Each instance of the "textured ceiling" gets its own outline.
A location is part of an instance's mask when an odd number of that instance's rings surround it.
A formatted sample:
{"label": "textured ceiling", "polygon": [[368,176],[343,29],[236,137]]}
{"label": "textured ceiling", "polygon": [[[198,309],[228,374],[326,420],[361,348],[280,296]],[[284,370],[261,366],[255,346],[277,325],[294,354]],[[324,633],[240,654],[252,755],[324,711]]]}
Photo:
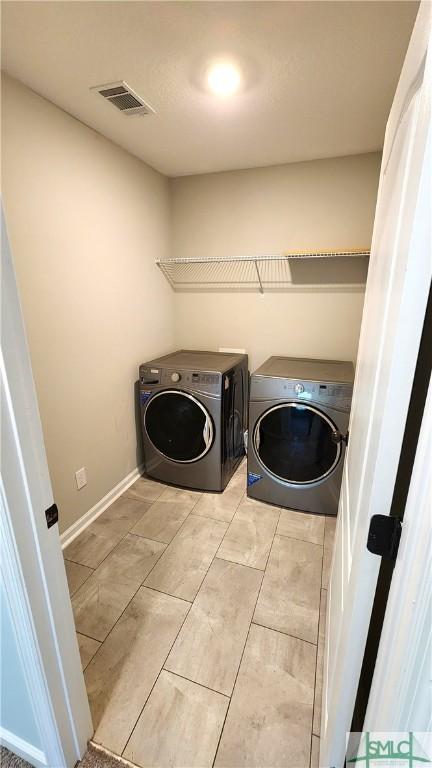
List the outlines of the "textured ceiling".
{"label": "textured ceiling", "polygon": [[[3,2],[2,65],[12,76],[159,170],[171,176],[268,165],[317,158],[375,151],[382,147],[385,125],[418,7],[414,2],[216,2]],[[201,76],[210,58],[226,55],[238,62],[244,75],[244,88],[234,97],[221,101],[204,90]],[[122,79],[155,108],[157,114],[147,117],[125,117],[88,88]]]}

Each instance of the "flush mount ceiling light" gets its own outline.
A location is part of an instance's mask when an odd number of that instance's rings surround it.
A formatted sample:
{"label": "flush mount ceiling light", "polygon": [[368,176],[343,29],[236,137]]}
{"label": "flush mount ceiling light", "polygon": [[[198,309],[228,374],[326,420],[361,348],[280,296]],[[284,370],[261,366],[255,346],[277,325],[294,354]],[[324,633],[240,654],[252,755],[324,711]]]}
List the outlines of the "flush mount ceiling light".
{"label": "flush mount ceiling light", "polygon": [[218,96],[224,97],[232,95],[239,89],[241,82],[241,74],[239,68],[231,62],[219,62],[210,66],[207,75],[207,85],[211,92]]}

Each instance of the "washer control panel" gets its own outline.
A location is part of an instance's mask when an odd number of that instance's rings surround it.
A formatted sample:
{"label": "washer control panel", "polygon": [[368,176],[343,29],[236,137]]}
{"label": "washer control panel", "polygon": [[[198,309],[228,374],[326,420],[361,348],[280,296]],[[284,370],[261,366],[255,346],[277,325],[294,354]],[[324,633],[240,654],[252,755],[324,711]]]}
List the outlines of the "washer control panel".
{"label": "washer control panel", "polygon": [[204,393],[220,395],[222,387],[221,378],[221,374],[216,373],[199,371],[182,371],[171,369],[162,369],[151,368],[142,364],[139,369],[139,377],[140,391],[150,395],[154,390],[163,387],[169,389],[176,388],[188,390],[196,390]]}
{"label": "washer control panel", "polygon": [[250,398],[254,400],[262,400],[283,399],[296,400],[300,402],[312,402],[325,406],[334,407],[340,410],[349,410],[351,405],[352,393],[353,388],[352,384],[308,381],[300,381],[292,379],[285,379],[276,377],[258,376],[252,375],[250,385]]}

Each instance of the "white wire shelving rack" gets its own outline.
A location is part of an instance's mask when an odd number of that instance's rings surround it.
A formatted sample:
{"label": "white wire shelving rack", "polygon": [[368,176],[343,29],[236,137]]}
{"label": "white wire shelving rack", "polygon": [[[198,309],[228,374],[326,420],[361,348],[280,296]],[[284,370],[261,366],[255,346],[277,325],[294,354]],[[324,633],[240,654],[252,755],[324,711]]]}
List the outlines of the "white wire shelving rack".
{"label": "white wire shelving rack", "polygon": [[[278,255],[211,258],[178,258],[155,261],[174,290],[178,292],[205,291],[258,291],[263,294],[265,290],[280,291],[303,287],[331,288],[335,286],[354,287],[364,286],[367,270],[367,260],[371,253],[367,248],[337,251],[324,251],[291,253]],[[331,260],[338,260],[339,267],[330,271],[321,265]],[[359,260],[354,270],[348,266],[351,259]],[[304,268],[306,263],[319,268],[319,273],[314,269]]]}

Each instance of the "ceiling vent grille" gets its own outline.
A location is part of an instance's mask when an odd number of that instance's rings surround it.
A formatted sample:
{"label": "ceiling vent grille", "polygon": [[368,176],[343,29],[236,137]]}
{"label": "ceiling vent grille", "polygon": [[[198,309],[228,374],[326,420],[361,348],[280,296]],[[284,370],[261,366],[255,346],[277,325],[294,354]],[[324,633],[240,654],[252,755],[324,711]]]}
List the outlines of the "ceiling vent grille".
{"label": "ceiling vent grille", "polygon": [[132,90],[123,80],[119,82],[107,84],[90,88],[100,94],[105,100],[109,102],[125,115],[135,115],[139,114],[144,115],[152,114],[156,111]]}

